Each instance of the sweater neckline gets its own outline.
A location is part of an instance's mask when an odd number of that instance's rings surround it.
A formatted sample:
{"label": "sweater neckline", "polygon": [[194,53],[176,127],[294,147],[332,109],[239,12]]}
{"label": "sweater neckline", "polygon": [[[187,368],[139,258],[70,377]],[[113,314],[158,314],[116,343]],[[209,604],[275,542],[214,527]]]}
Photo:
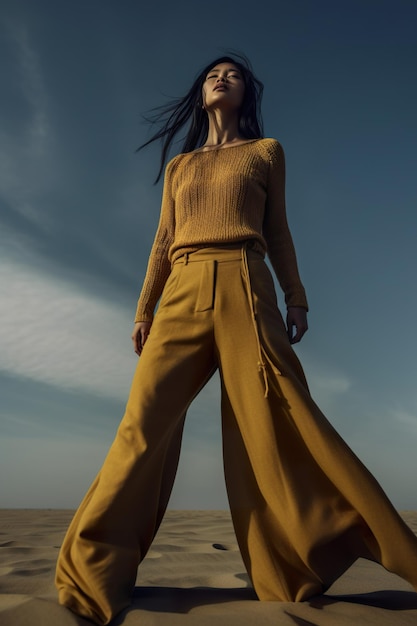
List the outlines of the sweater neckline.
{"label": "sweater neckline", "polygon": [[234,144],[227,146],[221,147],[223,146],[213,147],[205,150],[201,148],[198,148],[186,154],[196,154],[203,153],[218,152],[222,150],[227,150],[244,146],[260,141],[265,138],[254,138],[256,139],[251,139],[243,142]]}

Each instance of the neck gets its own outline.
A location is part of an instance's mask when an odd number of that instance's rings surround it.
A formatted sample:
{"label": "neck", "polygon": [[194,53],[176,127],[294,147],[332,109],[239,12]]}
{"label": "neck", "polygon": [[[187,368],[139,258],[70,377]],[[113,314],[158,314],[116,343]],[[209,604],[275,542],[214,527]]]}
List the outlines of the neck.
{"label": "neck", "polygon": [[228,113],[223,111],[208,111],[209,124],[208,135],[205,144],[207,146],[211,146],[232,143],[242,139],[238,127],[238,117],[235,112]]}

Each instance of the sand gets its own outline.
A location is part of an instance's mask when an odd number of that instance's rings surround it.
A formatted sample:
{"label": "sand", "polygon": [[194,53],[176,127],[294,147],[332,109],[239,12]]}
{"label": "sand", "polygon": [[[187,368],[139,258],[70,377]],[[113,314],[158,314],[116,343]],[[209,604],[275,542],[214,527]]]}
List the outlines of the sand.
{"label": "sand", "polygon": [[[417,625],[417,595],[406,582],[375,564],[360,559],[343,575],[326,594],[304,603],[258,602],[251,588],[236,543],[228,511],[169,511],[149,554],[139,569],[136,593],[132,607],[114,620],[114,624],[149,626],[334,626],[356,625],[395,626]],[[91,622],[80,618],[58,605],[53,580],[58,549],[73,512],[65,510],[0,510],[0,625],[5,626],[91,626]],[[404,512],[403,516],[413,530],[417,532],[417,512]]]}

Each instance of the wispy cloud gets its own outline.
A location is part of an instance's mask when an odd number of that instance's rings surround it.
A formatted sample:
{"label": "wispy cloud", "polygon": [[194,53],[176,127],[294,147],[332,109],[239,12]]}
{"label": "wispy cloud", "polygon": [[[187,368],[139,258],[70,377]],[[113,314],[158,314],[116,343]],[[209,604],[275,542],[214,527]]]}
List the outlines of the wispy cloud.
{"label": "wispy cloud", "polygon": [[[100,152],[102,126],[97,122],[97,128],[88,127],[88,118],[79,124],[59,88],[62,75],[51,60],[43,57],[38,33],[22,20],[10,20],[0,26],[3,30],[7,69],[13,85],[2,104],[5,114],[0,117],[0,163],[1,243],[14,258],[49,267],[49,272],[70,277],[86,288],[103,293],[113,285],[120,293],[139,283],[146,266],[146,259],[157,222],[160,191],[150,187],[151,175],[147,172],[138,172],[133,140],[129,146],[109,145],[107,154]],[[76,73],[67,80],[72,80],[73,105],[77,104],[80,114],[86,116],[93,100],[76,101],[87,85],[78,81]],[[119,128],[118,109],[109,111],[115,128]]]}
{"label": "wispy cloud", "polygon": [[0,123],[0,161],[1,171],[0,190],[4,201],[28,219],[37,223],[41,220],[41,213],[35,205],[36,196],[51,176],[53,168],[52,135],[48,120],[48,100],[39,58],[30,38],[29,32],[24,23],[9,21],[4,26],[9,54],[7,58],[13,82],[10,98],[8,103],[9,111]]}
{"label": "wispy cloud", "polygon": [[391,417],[393,422],[400,426],[402,430],[407,430],[415,436],[417,435],[417,410],[414,412],[402,409],[396,409],[391,411]]}
{"label": "wispy cloud", "polygon": [[89,296],[69,285],[36,272],[28,267],[5,260],[0,267],[0,288],[2,295],[2,323],[0,327],[0,369],[68,389],[82,389],[92,391],[103,396],[120,397],[126,395],[126,381],[130,380],[136,358],[131,347],[129,337],[131,322],[130,316],[118,305],[111,303],[111,297],[107,300]]}
{"label": "wispy cloud", "polygon": [[8,31],[11,39],[15,43],[16,56],[18,63],[17,73],[22,91],[27,100],[32,106],[32,113],[30,127],[29,125],[30,134],[33,139],[32,148],[39,154],[44,153],[45,141],[48,135],[47,108],[47,102],[46,91],[40,63],[38,56],[32,43],[29,36],[28,29],[21,21],[20,23],[9,23]]}
{"label": "wispy cloud", "polygon": [[302,358],[302,363],[307,375],[308,383],[312,391],[313,395],[320,397],[322,401],[333,399],[337,396],[347,393],[352,388],[352,382],[347,374],[341,371],[339,367],[333,364],[324,362],[320,359],[314,356],[305,353]]}

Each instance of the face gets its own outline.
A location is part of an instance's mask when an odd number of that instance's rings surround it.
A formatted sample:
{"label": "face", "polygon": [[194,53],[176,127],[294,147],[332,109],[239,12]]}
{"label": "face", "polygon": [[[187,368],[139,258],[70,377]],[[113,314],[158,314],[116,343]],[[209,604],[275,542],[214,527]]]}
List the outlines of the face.
{"label": "face", "polygon": [[245,88],[243,76],[237,67],[231,63],[220,63],[212,68],[208,73],[203,84],[202,94],[204,107],[207,110],[212,110],[216,108],[225,108],[238,110],[242,105]]}

